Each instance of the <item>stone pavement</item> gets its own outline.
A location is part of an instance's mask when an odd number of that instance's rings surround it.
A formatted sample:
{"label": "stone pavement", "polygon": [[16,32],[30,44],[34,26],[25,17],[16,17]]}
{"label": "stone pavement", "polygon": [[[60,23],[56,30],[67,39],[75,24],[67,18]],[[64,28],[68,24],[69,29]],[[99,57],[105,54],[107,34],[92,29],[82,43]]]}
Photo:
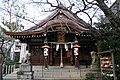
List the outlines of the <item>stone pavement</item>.
{"label": "stone pavement", "polygon": [[[91,69],[89,68],[83,68],[77,69],[73,66],[65,66],[62,68],[61,68],[58,66],[49,66],[48,69],[45,69],[44,66],[33,66],[34,76],[34,80],[84,80],[85,78],[85,74],[91,72],[96,74],[99,72],[97,71],[91,71]],[[9,75],[4,76],[4,80],[17,80],[17,74],[16,74],[18,70],[17,68],[12,74],[7,74]]]}

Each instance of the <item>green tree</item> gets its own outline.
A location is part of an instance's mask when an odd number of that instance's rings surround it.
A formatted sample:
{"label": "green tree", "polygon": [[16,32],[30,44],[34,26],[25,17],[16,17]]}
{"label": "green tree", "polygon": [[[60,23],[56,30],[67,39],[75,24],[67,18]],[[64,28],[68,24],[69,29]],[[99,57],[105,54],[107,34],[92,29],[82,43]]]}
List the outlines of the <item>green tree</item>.
{"label": "green tree", "polygon": [[110,76],[109,76],[105,73],[105,74],[101,76],[103,77],[102,80],[112,80]]}
{"label": "green tree", "polygon": [[[6,23],[2,23],[10,30],[10,32],[20,31],[25,28],[24,27],[23,25],[18,23],[19,22],[4,22]],[[5,29],[1,27],[0,26],[1,30],[1,31],[6,32],[6,29]],[[21,30],[21,28],[22,28],[22,29]]]}
{"label": "green tree", "polygon": [[[100,22],[96,24],[96,27],[101,31],[101,35],[100,36],[96,36],[98,37],[96,38],[98,42],[99,51],[104,51],[114,49],[115,51],[115,55],[114,53],[115,57],[114,59],[115,59],[116,68],[116,72],[117,78],[120,74],[120,70],[119,72],[120,68],[119,66],[120,64],[120,53],[119,55],[120,51],[120,37],[119,39],[120,36],[117,34],[116,33],[114,29],[111,27],[114,26],[109,23],[102,22],[103,20],[100,21]],[[111,54],[105,54],[109,56]]]}
{"label": "green tree", "polygon": [[95,80],[95,77],[93,73],[87,73],[85,76],[85,80]]}
{"label": "green tree", "polygon": [[[8,52],[9,53],[14,42],[15,41],[11,38],[7,36],[6,36],[3,32],[1,36],[0,34],[0,80],[3,80],[2,76],[3,78],[2,74],[3,72],[2,73],[3,69],[3,66],[8,56]],[[6,46],[7,44],[7,48]],[[0,33],[1,33],[1,32],[0,31]]]}

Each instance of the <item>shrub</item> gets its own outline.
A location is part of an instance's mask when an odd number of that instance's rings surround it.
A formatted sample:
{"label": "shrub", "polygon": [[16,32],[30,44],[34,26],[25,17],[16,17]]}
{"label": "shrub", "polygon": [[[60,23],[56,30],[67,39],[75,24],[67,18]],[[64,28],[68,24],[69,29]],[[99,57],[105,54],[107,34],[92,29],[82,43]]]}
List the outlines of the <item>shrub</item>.
{"label": "shrub", "polygon": [[110,76],[106,75],[108,74],[106,73],[102,75],[102,80],[112,80]]}
{"label": "shrub", "polygon": [[87,73],[85,76],[85,80],[95,80],[95,77],[93,73]]}

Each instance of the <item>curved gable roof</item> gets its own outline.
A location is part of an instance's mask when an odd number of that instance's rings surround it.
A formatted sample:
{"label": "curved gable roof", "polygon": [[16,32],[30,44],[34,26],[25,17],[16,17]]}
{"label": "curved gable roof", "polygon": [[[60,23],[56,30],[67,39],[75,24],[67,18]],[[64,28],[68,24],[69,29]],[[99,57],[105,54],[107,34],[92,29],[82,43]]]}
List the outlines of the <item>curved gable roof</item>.
{"label": "curved gable roof", "polygon": [[56,27],[56,24],[64,26],[67,26],[65,25],[69,26],[79,32],[80,31],[86,31],[90,30],[83,27],[71,20],[66,18],[59,18],[61,19],[56,19],[48,21],[45,25],[34,30],[31,31],[41,31],[45,32],[43,31],[47,29],[45,28],[52,28],[50,27],[55,25]]}
{"label": "curved gable roof", "polygon": [[[84,21],[81,19],[79,20],[72,14],[70,12],[63,9],[56,9],[53,13],[46,18],[41,21],[41,22],[34,26],[24,31],[20,32],[16,32],[14,33],[18,33],[16,34],[13,33],[15,32],[11,32],[15,35],[23,35],[25,33],[27,35],[34,33],[37,33],[35,34],[40,33],[45,31],[45,28],[49,28],[51,24],[52,25],[57,24],[62,25],[60,24],[64,25],[67,24],[68,25],[72,28],[79,32],[82,31],[86,31],[90,30],[84,27],[88,27],[90,25],[88,24]],[[60,17],[61,13],[64,17]],[[8,34],[10,34],[9,32]]]}
{"label": "curved gable roof", "polygon": [[[85,30],[88,30],[88,29],[85,29],[85,27],[87,27],[88,25],[86,22],[81,19],[80,21],[78,20],[71,13],[65,10],[62,9],[56,9],[52,14],[48,16],[47,18],[44,19],[38,24],[24,31],[36,31],[38,28],[41,28],[47,24],[49,24],[49,22],[53,22],[51,20],[57,20],[57,19],[54,19],[55,17],[62,13],[63,15],[65,15],[67,20],[64,21],[69,22],[71,20],[71,21],[74,21],[74,23],[75,23],[81,26],[81,27],[84,27],[82,29],[84,28]],[[67,21],[67,20],[69,20]],[[85,25],[85,24],[87,24]],[[80,22],[81,21],[81,22]],[[44,29],[44,28],[43,28]]]}

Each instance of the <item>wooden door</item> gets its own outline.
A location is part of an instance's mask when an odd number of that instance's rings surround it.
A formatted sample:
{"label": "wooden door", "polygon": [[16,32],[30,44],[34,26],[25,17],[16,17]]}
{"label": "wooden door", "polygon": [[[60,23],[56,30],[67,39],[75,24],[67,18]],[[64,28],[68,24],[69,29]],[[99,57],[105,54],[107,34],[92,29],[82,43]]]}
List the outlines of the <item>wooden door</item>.
{"label": "wooden door", "polygon": [[42,47],[41,49],[40,46],[31,46],[31,50],[32,56],[31,57],[31,61],[33,65],[43,65],[44,63],[44,59]]}

